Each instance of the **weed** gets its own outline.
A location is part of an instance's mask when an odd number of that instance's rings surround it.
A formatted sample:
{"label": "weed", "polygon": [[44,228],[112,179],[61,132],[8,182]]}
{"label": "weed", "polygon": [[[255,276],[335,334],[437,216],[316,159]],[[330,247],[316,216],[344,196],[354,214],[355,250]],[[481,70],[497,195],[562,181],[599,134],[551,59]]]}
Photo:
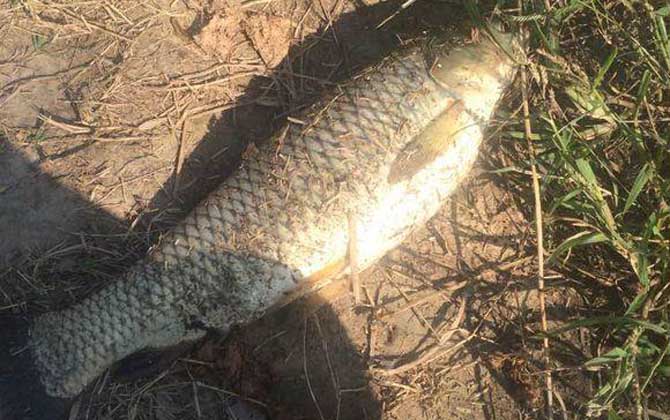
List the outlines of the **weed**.
{"label": "weed", "polygon": [[43,127],[42,127],[35,129],[32,133],[28,134],[27,138],[26,138],[28,142],[35,143],[40,143],[44,141],[47,137],[47,136]]}
{"label": "weed", "polygon": [[[600,308],[591,308],[591,313],[606,311],[609,315],[577,320],[549,334],[554,337],[568,329],[586,330],[597,344],[586,367],[594,372],[597,389],[585,406],[586,413],[595,416],[607,414],[612,418],[643,418],[655,407],[662,412],[670,369],[670,331],[668,303],[670,289],[670,150],[667,145],[670,134],[670,43],[667,30],[668,6],[656,8],[649,3],[586,1],[557,2],[550,10],[527,3],[525,17],[509,19],[523,22],[531,31],[532,54],[528,70],[532,77],[533,141],[542,178],[542,195],[547,242],[550,247],[549,265],[566,276],[587,282],[589,276],[607,279],[616,295]],[[525,154],[513,154],[515,171],[504,168],[506,178],[527,190],[528,179],[518,173],[527,173],[530,167]],[[518,121],[506,134],[510,150],[519,149],[514,145],[523,134],[523,121]],[[605,296],[605,289],[591,289]]]}
{"label": "weed", "polygon": [[32,44],[33,48],[37,51],[41,50],[43,47],[49,43],[49,39],[46,37],[42,35],[38,34],[33,34],[31,40],[32,38]]}

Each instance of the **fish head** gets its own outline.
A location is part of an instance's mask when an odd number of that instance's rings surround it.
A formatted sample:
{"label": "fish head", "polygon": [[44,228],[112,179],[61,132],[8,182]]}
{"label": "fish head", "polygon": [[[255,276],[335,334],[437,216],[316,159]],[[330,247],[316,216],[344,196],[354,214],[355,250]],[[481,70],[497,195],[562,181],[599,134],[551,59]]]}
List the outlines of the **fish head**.
{"label": "fish head", "polygon": [[488,119],[502,90],[512,82],[518,66],[525,61],[525,50],[527,42],[523,36],[517,33],[505,32],[492,23],[483,30],[477,31],[475,38],[454,45],[448,43],[430,52],[429,63],[429,71],[432,78],[451,96],[465,104],[467,109],[474,112],[482,119]]}

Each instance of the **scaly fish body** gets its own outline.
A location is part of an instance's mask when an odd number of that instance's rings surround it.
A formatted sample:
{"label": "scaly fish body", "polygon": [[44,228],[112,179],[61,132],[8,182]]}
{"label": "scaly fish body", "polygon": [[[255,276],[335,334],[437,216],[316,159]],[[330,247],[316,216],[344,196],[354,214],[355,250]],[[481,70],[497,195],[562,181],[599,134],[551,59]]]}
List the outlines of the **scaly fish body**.
{"label": "scaly fish body", "polygon": [[[428,58],[419,48],[401,54],[364,73],[299,119],[307,124],[291,124],[282,134],[246,157],[242,166],[163,239],[142,262],[133,267],[122,281],[113,284],[68,310],[44,315],[33,324],[29,346],[40,381],[49,397],[68,399],[77,395],[112,363],[143,348],[167,346],[203,336],[203,326],[224,330],[259,318],[263,313],[346,271],[351,217],[355,220],[359,268],[367,267],[403,240],[414,229],[431,218],[469,170],[475,160],[485,124],[514,72],[514,61],[488,38],[478,43],[446,50]],[[509,47],[512,37],[498,35]]]}

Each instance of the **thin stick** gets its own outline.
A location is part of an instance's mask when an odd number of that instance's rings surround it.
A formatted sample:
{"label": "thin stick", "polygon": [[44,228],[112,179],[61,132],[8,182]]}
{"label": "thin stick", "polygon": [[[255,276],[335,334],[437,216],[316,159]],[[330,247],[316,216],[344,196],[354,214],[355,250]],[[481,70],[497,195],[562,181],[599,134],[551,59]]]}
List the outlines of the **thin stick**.
{"label": "thin stick", "polygon": [[[197,417],[198,419],[202,418],[202,413],[200,405],[198,391],[198,387],[197,382],[193,381],[192,381],[193,399],[194,400]],[[190,377],[190,372],[189,375]]]}
{"label": "thin stick", "polygon": [[[438,342],[438,343],[442,342],[441,338],[432,326],[418,310],[414,308],[410,308],[410,310],[413,314],[419,321],[419,323],[426,327],[428,331]],[[395,282],[389,274],[385,271],[382,272],[386,280],[394,287],[407,303],[410,303],[411,301],[408,296]]]}
{"label": "thin stick", "polygon": [[251,71],[244,71],[246,72],[241,72],[218,77],[204,81],[193,83],[189,83],[184,80],[172,81],[168,81],[162,84],[150,85],[145,86],[150,89],[159,90],[167,89],[172,92],[179,91],[194,91],[198,89],[207,88],[217,85],[228,83],[238,79],[259,75],[259,72]]}
{"label": "thin stick", "polygon": [[652,409],[647,409],[646,411],[649,416],[655,418],[663,420],[670,420],[670,415],[664,413],[660,411]]}
{"label": "thin stick", "polygon": [[394,368],[381,369],[377,372],[384,376],[389,376],[403,373],[435,360],[462,347],[475,337],[482,323],[471,333],[467,337],[450,347],[446,347],[445,344],[457,332],[467,332],[459,327],[463,320],[467,304],[467,300],[463,298],[457,314],[452,322],[451,327],[443,336],[439,338],[437,343],[428,349],[420,356],[414,360]]}
{"label": "thin stick", "polygon": [[[379,314],[377,317],[379,319],[383,319],[395,316],[406,311],[414,308],[420,305],[431,301],[440,297],[444,298],[446,290],[437,290],[417,298],[412,299],[408,302],[398,308],[398,309],[384,313]],[[460,282],[463,286],[467,285],[467,281]]]}
{"label": "thin stick", "polygon": [[317,312],[312,315],[322,344],[322,348],[325,355],[333,387],[335,393],[335,397],[338,402],[338,408],[341,401],[339,389],[339,380],[337,376],[333,367],[329,352],[328,345],[323,333]]}
{"label": "thin stick", "polygon": [[[215,113],[227,111],[232,109],[255,104],[255,101],[239,102],[235,102],[231,103],[229,100],[223,101],[219,100],[204,104],[204,105],[194,107],[186,108],[184,112],[180,118],[197,118]],[[168,114],[172,112],[177,108],[171,107],[158,116],[152,119],[140,123],[136,128],[143,131],[150,130],[168,122]]]}
{"label": "thin stick", "polygon": [[54,120],[54,119],[47,115],[40,113],[38,116],[39,119],[45,123],[53,126],[69,133],[74,134],[90,134],[94,132],[93,128],[88,126],[69,123]]}
{"label": "thin stick", "polygon": [[562,412],[563,416],[563,420],[569,420],[569,418],[566,406],[560,394],[557,390],[554,389],[554,392],[555,396],[561,407]]}
{"label": "thin stick", "polygon": [[386,18],[379,24],[375,27],[375,29],[379,29],[402,12],[402,11],[406,9],[416,2],[416,0],[407,0],[392,14]]}
{"label": "thin stick", "polygon": [[447,347],[442,345],[434,345],[427,350],[418,358],[412,361],[394,368],[384,369],[376,371],[383,376],[389,376],[401,374],[416,368],[422,365],[431,363],[433,361],[443,357],[448,354],[462,347],[474,338],[474,334],[471,334],[451,347]]}
{"label": "thin stick", "polygon": [[178,193],[180,185],[180,180],[182,169],[184,157],[184,146],[185,141],[184,140],[186,128],[186,119],[184,119],[181,124],[179,136],[178,141],[178,147],[175,166],[175,175],[172,193],[175,197]]}
{"label": "thin stick", "polygon": [[171,123],[171,121],[168,117],[168,121],[170,124],[170,129],[177,142],[177,151],[175,159],[174,180],[172,192],[173,197],[176,197],[180,186],[180,178],[183,161],[183,156],[184,142],[186,127],[186,118],[183,116],[186,114],[188,105],[181,105],[178,95],[172,90],[171,95],[176,110],[179,110],[180,116],[176,124],[178,127],[179,133],[177,136],[177,127]]}
{"label": "thin stick", "polygon": [[305,318],[304,323],[303,346],[303,368],[308,389],[312,400],[319,414],[320,420],[325,420],[323,413],[314,392],[312,388],[307,366],[306,338],[307,332],[307,318]]}
{"label": "thin stick", "polygon": [[232,396],[243,400],[248,401],[267,409],[268,405],[261,401],[253,398],[247,397],[243,397],[238,393],[237,393],[220,388],[198,381],[196,386],[203,388],[220,393],[224,395]]}
{"label": "thin stick", "polygon": [[524,128],[525,135],[531,160],[531,169],[534,198],[537,248],[538,268],[538,277],[537,282],[541,319],[541,329],[544,334],[543,343],[544,356],[546,367],[546,373],[545,382],[546,386],[547,418],[550,420],[553,418],[553,389],[551,371],[549,368],[550,364],[550,359],[549,342],[547,334],[547,321],[545,299],[543,230],[542,212],[539,177],[537,172],[535,151],[532,142],[532,133],[528,100],[527,83],[527,75],[525,67],[521,73],[521,82],[523,102]]}
{"label": "thin stick", "polygon": [[[93,62],[93,60],[75,66],[49,74],[45,74],[23,77],[25,78],[19,78],[0,87],[0,106],[6,103],[21,92],[22,87],[26,84],[40,81],[57,79],[61,76],[73,71],[87,69]],[[11,93],[4,93],[9,92]]]}
{"label": "thin stick", "polygon": [[103,25],[99,24],[95,22],[86,20],[83,16],[79,16],[63,7],[56,7],[60,12],[74,19],[79,20],[88,28],[93,28],[125,41],[130,42],[134,40],[122,34],[109,29]]}
{"label": "thin stick", "polygon": [[361,301],[361,292],[360,279],[358,271],[358,263],[357,240],[356,229],[357,229],[355,216],[350,213],[348,217],[348,228],[349,232],[348,251],[348,260],[350,272],[351,285],[354,296],[355,304],[359,305]]}
{"label": "thin stick", "polygon": [[272,2],[273,0],[243,0],[240,5],[243,9],[252,7]]}

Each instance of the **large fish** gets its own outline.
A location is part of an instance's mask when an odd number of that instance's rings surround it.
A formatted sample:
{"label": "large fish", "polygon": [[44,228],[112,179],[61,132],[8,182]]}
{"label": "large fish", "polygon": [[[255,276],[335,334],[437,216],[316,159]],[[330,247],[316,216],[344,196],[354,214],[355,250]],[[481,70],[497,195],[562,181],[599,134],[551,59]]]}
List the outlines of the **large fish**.
{"label": "large fish", "polygon": [[[206,329],[228,330],[233,325],[244,324],[348,271],[348,250],[354,237],[359,269],[369,266],[433,216],[473,165],[487,123],[501,94],[514,75],[516,46],[513,37],[493,30],[483,33],[478,42],[433,48],[415,47],[392,56],[352,80],[299,119],[306,124],[292,124],[276,138],[245,158],[240,168],[201,203],[120,280],[66,310],[46,314],[36,319],[26,337],[27,344],[16,357],[16,372],[0,375],[0,420],[31,418],[53,420],[62,416],[65,405],[113,363],[143,348],[161,348],[204,336]],[[350,225],[356,225],[355,235],[350,235]]]}

